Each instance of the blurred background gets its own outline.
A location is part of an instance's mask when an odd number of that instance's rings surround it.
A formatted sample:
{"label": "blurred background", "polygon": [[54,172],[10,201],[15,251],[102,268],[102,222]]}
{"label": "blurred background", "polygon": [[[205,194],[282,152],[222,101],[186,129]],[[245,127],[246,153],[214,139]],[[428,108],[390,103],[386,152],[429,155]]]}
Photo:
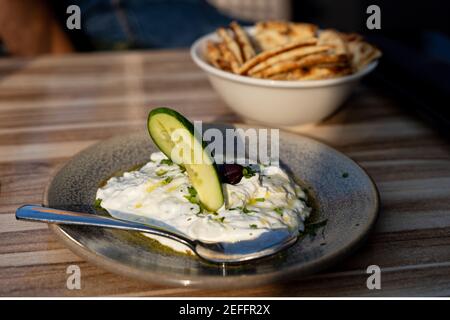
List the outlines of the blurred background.
{"label": "blurred background", "polygon": [[[413,109],[432,122],[435,127],[448,135],[450,128],[450,113],[445,102],[450,98],[450,20],[448,16],[450,9],[450,1],[438,0],[416,1],[320,0],[105,0],[0,0],[0,56],[21,56],[30,57],[46,54],[63,54],[77,52],[108,51],[147,49],[186,48],[197,38],[235,20],[245,25],[260,20],[289,20],[316,23],[322,28],[335,28],[342,31],[359,32],[383,51],[383,57],[380,66],[367,82],[391,92],[409,109]],[[377,4],[381,9],[381,30],[370,30],[366,28],[367,6]],[[81,29],[66,29],[67,7],[74,4],[81,8]]]}
{"label": "blurred background", "polygon": [[[450,29],[448,15],[450,2],[442,0],[412,1],[324,0],[83,0],[0,0],[0,39],[3,44],[3,55],[31,55],[77,51],[140,49],[153,48],[187,47],[197,38],[235,19],[245,24],[260,20],[290,20],[316,23],[323,28],[336,28],[343,31],[351,31],[369,34],[388,35],[408,42],[416,47],[428,46],[430,53],[449,60],[449,33]],[[372,4],[378,5],[382,12],[382,30],[367,30],[366,25],[366,8]],[[81,8],[81,30],[70,30],[65,27],[69,15],[66,11],[68,7],[74,4]]]}

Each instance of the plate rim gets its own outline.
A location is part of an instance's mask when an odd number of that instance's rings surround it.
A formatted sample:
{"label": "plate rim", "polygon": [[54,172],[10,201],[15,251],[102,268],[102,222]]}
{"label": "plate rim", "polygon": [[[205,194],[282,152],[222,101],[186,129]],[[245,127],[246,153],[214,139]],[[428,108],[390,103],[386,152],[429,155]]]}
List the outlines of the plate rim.
{"label": "plate rim", "polygon": [[[143,280],[151,284],[164,285],[176,287],[184,287],[210,289],[238,289],[265,285],[285,281],[294,276],[299,276],[294,280],[299,280],[304,277],[324,270],[348,257],[364,244],[379,218],[380,200],[380,193],[372,177],[355,161],[345,154],[323,142],[303,134],[299,134],[280,129],[281,133],[294,139],[300,137],[320,145],[326,149],[349,161],[363,172],[370,182],[370,187],[374,197],[375,204],[370,213],[371,220],[365,225],[363,230],[345,246],[327,255],[300,265],[296,264],[280,271],[273,271],[261,274],[243,275],[238,275],[225,277],[216,275],[197,275],[181,276],[175,273],[155,271],[139,270],[110,258],[93,252],[74,239],[56,224],[48,224],[49,229],[74,253],[95,266],[121,276],[138,280]],[[44,189],[43,205],[48,207],[48,192],[59,171],[81,154],[95,147],[99,144],[119,137],[117,134],[106,139],[102,139],[88,147],[81,150],[65,161],[54,169]],[[250,125],[242,123],[225,123],[207,122],[208,125],[232,125],[244,128],[269,128],[259,125]],[[136,130],[125,133],[127,135],[137,134],[143,130]]]}

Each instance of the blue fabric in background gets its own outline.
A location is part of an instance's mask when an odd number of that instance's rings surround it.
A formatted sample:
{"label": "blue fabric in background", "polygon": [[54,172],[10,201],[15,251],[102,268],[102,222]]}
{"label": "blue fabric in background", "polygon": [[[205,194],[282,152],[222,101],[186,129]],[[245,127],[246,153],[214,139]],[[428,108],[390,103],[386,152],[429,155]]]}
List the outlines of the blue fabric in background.
{"label": "blue fabric in background", "polygon": [[[75,4],[81,8],[81,20],[82,30],[76,32],[88,40],[94,49],[105,49],[103,50],[134,48],[166,48],[187,47],[191,45],[193,41],[199,37],[231,22],[232,18],[223,15],[214,7],[203,0],[71,0],[64,0],[64,6]],[[57,6],[62,8],[61,3]]]}

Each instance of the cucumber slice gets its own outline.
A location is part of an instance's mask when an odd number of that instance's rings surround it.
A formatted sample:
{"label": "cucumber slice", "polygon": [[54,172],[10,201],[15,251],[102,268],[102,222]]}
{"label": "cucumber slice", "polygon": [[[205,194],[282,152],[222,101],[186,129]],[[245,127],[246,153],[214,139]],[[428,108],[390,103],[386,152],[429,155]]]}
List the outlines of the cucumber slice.
{"label": "cucumber slice", "polygon": [[214,161],[206,150],[201,140],[196,137],[193,124],[179,113],[172,109],[161,107],[152,110],[149,114],[147,124],[150,136],[159,149],[170,159],[175,163],[181,165],[185,168],[191,183],[196,190],[200,201],[207,210],[214,212],[218,210],[224,203],[224,198],[218,172]]}

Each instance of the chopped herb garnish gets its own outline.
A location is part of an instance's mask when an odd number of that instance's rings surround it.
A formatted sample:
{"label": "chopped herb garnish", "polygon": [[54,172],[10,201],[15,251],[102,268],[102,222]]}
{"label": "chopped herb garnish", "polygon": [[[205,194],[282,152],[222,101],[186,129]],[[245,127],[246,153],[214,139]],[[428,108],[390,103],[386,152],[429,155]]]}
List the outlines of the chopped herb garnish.
{"label": "chopped herb garnish", "polygon": [[350,175],[346,172],[344,172],[342,175],[343,178],[346,178]]}
{"label": "chopped herb garnish", "polygon": [[235,207],[237,208],[233,208],[229,210],[237,210],[237,209],[242,211],[242,212],[246,214],[254,212],[256,212],[256,211],[248,209],[249,208],[243,207]]}
{"label": "chopped herb garnish", "polygon": [[263,202],[266,200],[263,198],[255,198],[254,201],[259,202]]}
{"label": "chopped herb garnish", "polygon": [[274,210],[278,215],[283,216],[283,208],[277,207],[278,208],[274,208]]}
{"label": "chopped herb garnish", "polygon": [[194,187],[190,186],[188,188],[189,195],[193,196],[193,197],[197,196],[197,192]]}
{"label": "chopped herb garnish", "polygon": [[247,209],[249,208],[243,207],[242,209],[243,213],[249,214],[248,213],[256,212],[257,211],[251,210]]}
{"label": "chopped herb garnish", "polygon": [[249,225],[251,229],[256,229],[259,227],[255,224],[251,224]]}
{"label": "chopped herb garnish", "polygon": [[199,205],[200,203],[199,199],[197,197],[197,192],[194,187],[189,186],[188,189],[188,191],[189,195],[185,195],[184,197],[190,202],[194,204],[195,204]]}
{"label": "chopped herb garnish", "polygon": [[187,195],[183,196],[191,203],[195,204],[199,204],[199,201],[196,196]]}
{"label": "chopped herb garnish", "polygon": [[160,162],[160,164],[173,165],[173,161],[169,159],[162,159]]}
{"label": "chopped herb garnish", "polygon": [[168,172],[165,170],[159,169],[161,170],[156,171],[156,175],[158,176],[162,176]]}
{"label": "chopped herb garnish", "polygon": [[[200,210],[199,213],[203,213],[204,209],[205,209],[201,203],[197,196],[197,192],[194,187],[190,186],[189,185],[188,190],[189,195],[184,195],[184,199],[185,197],[190,203],[198,205]],[[216,213],[212,213],[216,215],[218,214]]]}
{"label": "chopped herb garnish", "polygon": [[171,181],[172,183],[173,177],[170,176],[168,177],[163,180],[163,184],[169,184]]}
{"label": "chopped herb garnish", "polygon": [[255,175],[255,171],[249,166],[248,167],[244,167],[242,170],[242,173],[244,177],[248,179],[249,178],[250,178]]}
{"label": "chopped herb garnish", "polygon": [[96,199],[94,203],[94,207],[98,209],[103,208],[101,207],[102,199],[98,199],[100,198]]}
{"label": "chopped herb garnish", "polygon": [[214,219],[216,221],[222,223],[224,223],[225,217],[222,217]]}

